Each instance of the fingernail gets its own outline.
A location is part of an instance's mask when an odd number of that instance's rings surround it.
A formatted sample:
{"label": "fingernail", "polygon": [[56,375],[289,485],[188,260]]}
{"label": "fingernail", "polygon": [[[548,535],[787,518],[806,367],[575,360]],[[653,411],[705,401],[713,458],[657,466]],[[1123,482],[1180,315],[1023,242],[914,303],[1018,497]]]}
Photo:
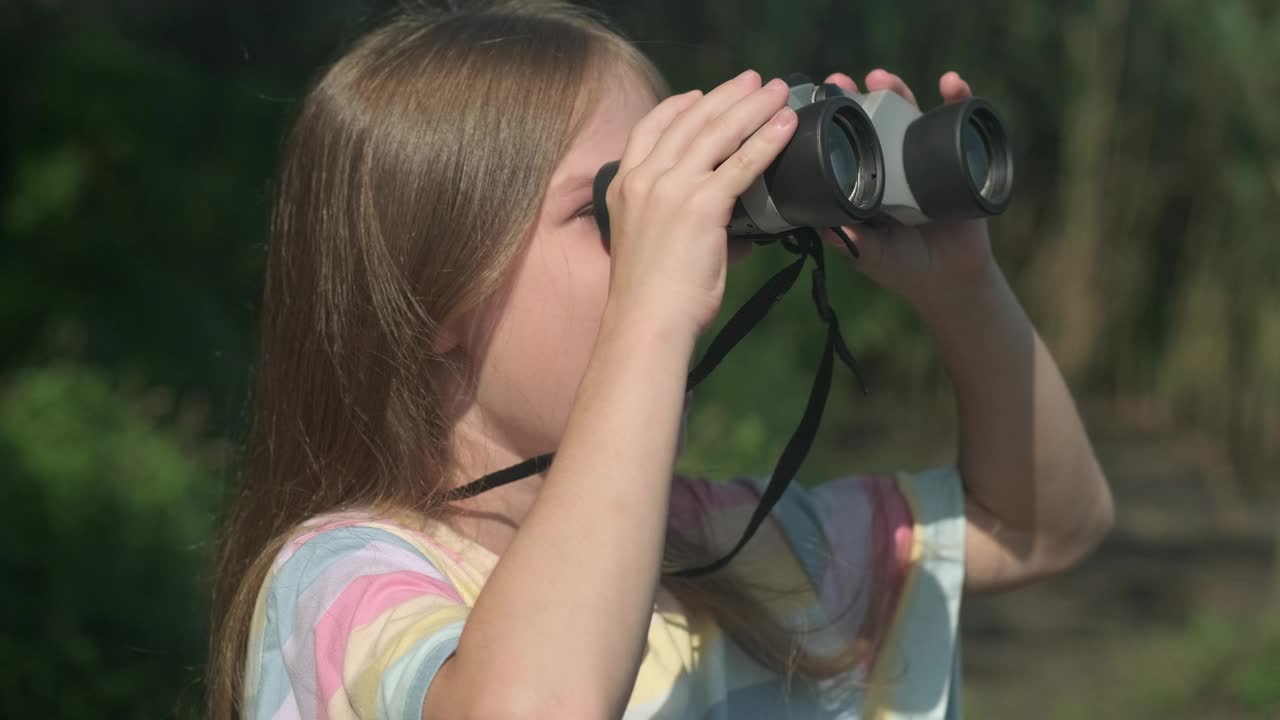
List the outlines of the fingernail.
{"label": "fingernail", "polygon": [[765,85],[770,88],[786,87],[786,82],[779,78],[774,78]]}
{"label": "fingernail", "polygon": [[740,74],[736,79],[739,80],[743,80],[749,78],[756,72],[752,69],[748,69]]}
{"label": "fingernail", "polygon": [[789,107],[784,106],[775,113],[770,122],[777,127],[781,128],[785,128],[791,125],[794,121],[796,116],[794,111]]}

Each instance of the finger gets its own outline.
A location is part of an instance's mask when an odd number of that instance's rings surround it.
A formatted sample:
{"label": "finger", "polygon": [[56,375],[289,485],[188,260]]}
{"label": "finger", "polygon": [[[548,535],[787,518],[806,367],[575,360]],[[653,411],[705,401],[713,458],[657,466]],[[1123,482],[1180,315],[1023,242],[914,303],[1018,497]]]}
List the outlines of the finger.
{"label": "finger", "polygon": [[898,76],[883,69],[875,69],[866,76],[866,85],[869,92],[881,90],[890,90],[898,94],[913,104],[918,106],[915,96],[903,80]]}
{"label": "finger", "polygon": [[859,92],[856,82],[848,75],[841,73],[831,73],[824,81],[824,83],[834,84],[849,92],[855,93]]}
{"label": "finger", "polygon": [[629,135],[620,163],[620,172],[633,167],[647,157],[657,140],[675,118],[697,102],[703,95],[702,91],[695,89],[685,93],[668,97],[655,107],[636,124]]}
{"label": "finger", "polygon": [[939,90],[945,102],[950,103],[959,102],[972,96],[972,92],[968,83],[957,73],[953,71],[950,71],[941,76],[939,83]]}
{"label": "finger", "polygon": [[754,180],[760,176],[786,145],[794,134],[797,123],[795,111],[784,105],[717,168],[707,183],[709,189],[731,205],[732,201],[745,192]]}
{"label": "finger", "polygon": [[700,174],[710,172],[723,162],[780,109],[786,105],[788,94],[786,82],[775,78],[755,92],[742,99],[705,126],[699,136],[692,141],[684,155],[673,167],[681,172]]}
{"label": "finger", "polygon": [[749,70],[720,85],[691,107],[677,117],[662,134],[644,162],[652,165],[655,171],[665,171],[681,159],[690,144],[709,122],[745,97],[761,87],[761,77],[753,70]]}

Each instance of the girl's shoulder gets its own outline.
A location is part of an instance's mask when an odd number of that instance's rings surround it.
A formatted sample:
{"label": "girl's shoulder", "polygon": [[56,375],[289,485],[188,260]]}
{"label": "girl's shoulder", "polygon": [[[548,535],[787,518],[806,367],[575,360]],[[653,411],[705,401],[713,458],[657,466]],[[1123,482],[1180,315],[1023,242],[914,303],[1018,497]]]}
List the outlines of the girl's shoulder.
{"label": "girl's shoulder", "polygon": [[260,589],[250,629],[244,696],[247,717],[317,717],[324,708],[354,708],[359,716],[408,716],[421,705],[426,684],[457,645],[463,624],[485,573],[484,559],[442,523],[415,523],[411,519],[360,511],[319,514],[300,525],[281,547]]}
{"label": "girl's shoulder", "polygon": [[480,584],[496,562],[488,550],[461,535],[442,521],[425,519],[406,513],[394,513],[357,509],[320,514],[304,521],[285,542],[276,557],[267,582],[277,580],[282,575],[327,573],[340,572],[344,565],[367,576],[375,568],[387,571],[399,570],[440,576],[456,591],[459,601],[469,605],[473,604]]}

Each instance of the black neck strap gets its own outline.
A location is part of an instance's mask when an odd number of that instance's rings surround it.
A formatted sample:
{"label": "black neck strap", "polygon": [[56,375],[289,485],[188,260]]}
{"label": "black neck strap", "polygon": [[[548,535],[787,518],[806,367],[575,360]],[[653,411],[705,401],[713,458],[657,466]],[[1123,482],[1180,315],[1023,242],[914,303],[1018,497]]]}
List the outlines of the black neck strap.
{"label": "black neck strap", "polygon": [[[735,313],[711,342],[702,358],[688,374],[687,389],[691,390],[705,379],[734,347],[761,321],[794,284],[808,259],[812,258],[816,264],[812,274],[812,296],[819,316],[828,326],[827,338],[804,414],[780,456],[759,503],[739,541],[727,554],[715,561],[702,566],[665,572],[673,577],[694,577],[708,574],[723,568],[745,546],[783,495],[810,449],[819,426],[829,392],[835,355],[853,372],[864,392],[866,386],[854,360],[840,333],[838,321],[828,302],[822,241],[814,229],[803,228],[782,239],[781,246],[800,257],[774,275]],[[520,479],[544,472],[550,467],[555,453],[547,453],[491,474],[447,492],[445,501],[461,500]],[[852,254],[857,257],[856,248],[839,228],[833,228]]]}

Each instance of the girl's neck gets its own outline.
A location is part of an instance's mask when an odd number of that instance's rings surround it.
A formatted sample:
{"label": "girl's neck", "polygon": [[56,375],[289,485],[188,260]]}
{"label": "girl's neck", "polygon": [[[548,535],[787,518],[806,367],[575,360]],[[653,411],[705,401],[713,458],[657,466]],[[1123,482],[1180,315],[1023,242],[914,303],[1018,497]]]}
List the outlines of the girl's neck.
{"label": "girl's neck", "polygon": [[[503,554],[531,509],[541,490],[546,475],[538,474],[490,490],[454,504],[459,513],[449,522],[458,532],[499,556]],[[480,409],[473,405],[456,425],[453,441],[455,463],[449,487],[462,486],[487,474],[515,464],[527,459],[481,429],[490,426],[482,421]]]}

